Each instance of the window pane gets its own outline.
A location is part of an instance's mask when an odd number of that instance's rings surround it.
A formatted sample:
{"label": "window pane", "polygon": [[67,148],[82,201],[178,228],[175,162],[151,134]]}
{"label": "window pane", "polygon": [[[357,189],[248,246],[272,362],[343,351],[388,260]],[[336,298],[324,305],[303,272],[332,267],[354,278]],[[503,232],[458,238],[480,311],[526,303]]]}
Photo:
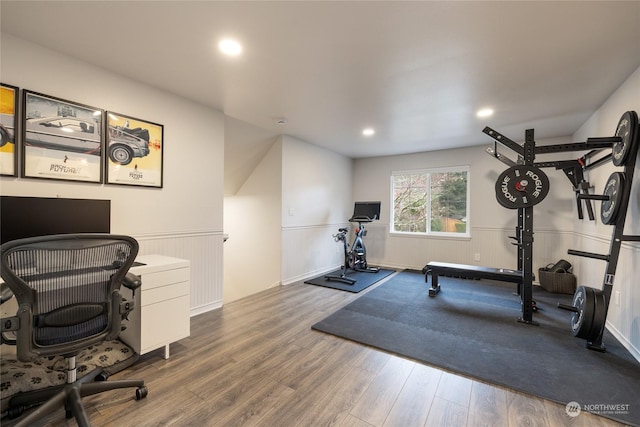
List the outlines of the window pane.
{"label": "window pane", "polygon": [[431,232],[466,233],[467,205],[467,172],[446,172],[444,173],[431,173]]}
{"label": "window pane", "polygon": [[393,196],[394,198],[394,219],[393,230],[400,232],[426,232],[426,226],[427,208],[426,204],[427,190],[427,175],[423,174],[412,174],[410,175],[404,175],[394,176]]}

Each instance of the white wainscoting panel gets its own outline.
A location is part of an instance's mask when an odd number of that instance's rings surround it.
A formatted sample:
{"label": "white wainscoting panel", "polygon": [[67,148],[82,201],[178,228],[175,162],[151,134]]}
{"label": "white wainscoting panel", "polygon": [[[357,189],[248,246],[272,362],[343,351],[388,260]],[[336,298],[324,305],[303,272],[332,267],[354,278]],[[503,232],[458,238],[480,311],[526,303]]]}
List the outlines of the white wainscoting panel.
{"label": "white wainscoting panel", "polygon": [[[472,239],[425,237],[395,234],[389,235],[387,224],[374,222],[366,225],[368,233],[365,239],[368,262],[372,265],[403,269],[421,269],[428,261],[437,261],[516,269],[517,265],[517,247],[511,244],[516,241],[508,237],[515,234],[515,230],[480,228],[472,228]],[[343,248],[330,237],[336,233],[338,228],[348,224],[324,225],[284,228],[282,232],[283,240],[282,251],[282,284],[288,284],[324,273],[340,266],[343,261]],[[534,273],[537,277],[537,269],[556,262],[560,259],[567,259],[566,253],[573,243],[572,233],[554,231],[536,231],[534,235]],[[480,255],[480,261],[475,261],[475,253]],[[349,237],[350,243],[354,236],[350,231]]]}
{"label": "white wainscoting panel", "polygon": [[[396,234],[390,235],[385,227],[371,225],[368,229],[370,234],[366,239],[368,259],[370,264],[409,269],[421,269],[427,262],[436,261],[515,269],[517,265],[517,247],[511,243],[516,241],[509,236],[515,236],[515,230],[488,228],[472,228],[471,238],[436,237],[432,236],[427,237]],[[553,231],[536,231],[534,235],[533,256],[534,273],[540,268],[566,257],[566,252],[572,243],[572,234]]]}
{"label": "white wainscoting panel", "polygon": [[190,293],[191,297],[190,310],[192,316],[221,307],[223,299],[223,233],[216,231],[205,231],[203,232],[191,232],[156,234],[150,234],[134,236],[140,242],[140,255],[153,254],[160,254],[189,260],[191,264]]}

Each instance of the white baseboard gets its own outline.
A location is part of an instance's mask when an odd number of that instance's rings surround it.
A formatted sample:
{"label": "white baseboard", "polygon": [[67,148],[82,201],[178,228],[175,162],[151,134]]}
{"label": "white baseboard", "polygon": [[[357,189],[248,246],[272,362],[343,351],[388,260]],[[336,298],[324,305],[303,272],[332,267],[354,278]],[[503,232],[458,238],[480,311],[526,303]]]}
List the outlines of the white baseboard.
{"label": "white baseboard", "polygon": [[301,281],[304,281],[336,270],[341,267],[340,265],[332,267],[313,271],[314,272],[307,273],[303,275],[295,276],[282,281],[282,285],[285,286]]}
{"label": "white baseboard", "polygon": [[223,304],[222,301],[215,301],[210,303],[191,308],[190,311],[190,317],[191,317],[211,311],[222,307]]}

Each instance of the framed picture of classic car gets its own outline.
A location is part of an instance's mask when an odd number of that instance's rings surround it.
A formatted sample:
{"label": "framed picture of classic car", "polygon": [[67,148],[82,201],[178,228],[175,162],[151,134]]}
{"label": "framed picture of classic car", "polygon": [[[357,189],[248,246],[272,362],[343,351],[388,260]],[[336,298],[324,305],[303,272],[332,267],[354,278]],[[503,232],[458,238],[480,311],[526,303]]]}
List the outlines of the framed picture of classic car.
{"label": "framed picture of classic car", "polygon": [[106,157],[106,184],[115,184],[163,188],[163,125],[158,124],[113,112],[107,112],[107,126],[106,139],[108,155]]}
{"label": "framed picture of classic car", "polygon": [[2,83],[0,83],[0,175],[17,176],[18,166],[18,159],[16,146],[18,99],[19,90],[17,87]]}
{"label": "framed picture of classic car", "polygon": [[31,91],[24,90],[22,128],[22,177],[101,183],[103,174],[103,153],[104,141],[103,122],[104,110]]}

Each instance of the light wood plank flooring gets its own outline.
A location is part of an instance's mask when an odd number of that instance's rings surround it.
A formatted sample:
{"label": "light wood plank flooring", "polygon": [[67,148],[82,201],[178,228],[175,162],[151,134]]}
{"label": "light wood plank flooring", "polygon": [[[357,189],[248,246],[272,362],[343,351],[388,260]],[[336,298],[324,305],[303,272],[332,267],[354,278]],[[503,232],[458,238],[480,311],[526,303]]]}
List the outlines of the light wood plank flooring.
{"label": "light wood plank flooring", "polygon": [[[149,388],[148,398],[136,402],[133,390],[119,390],[83,399],[93,426],[329,426],[439,426],[620,426],[616,422],[584,412],[574,419],[565,415],[565,406],[483,383],[312,330],[312,325],[361,295],[297,283],[289,286],[275,288],[227,305],[220,309],[192,318],[190,337],[171,345],[171,359],[163,360],[163,349],[144,355],[137,364],[111,378],[144,378]],[[49,416],[41,425],[74,426],[76,421],[65,419],[63,410]]]}

